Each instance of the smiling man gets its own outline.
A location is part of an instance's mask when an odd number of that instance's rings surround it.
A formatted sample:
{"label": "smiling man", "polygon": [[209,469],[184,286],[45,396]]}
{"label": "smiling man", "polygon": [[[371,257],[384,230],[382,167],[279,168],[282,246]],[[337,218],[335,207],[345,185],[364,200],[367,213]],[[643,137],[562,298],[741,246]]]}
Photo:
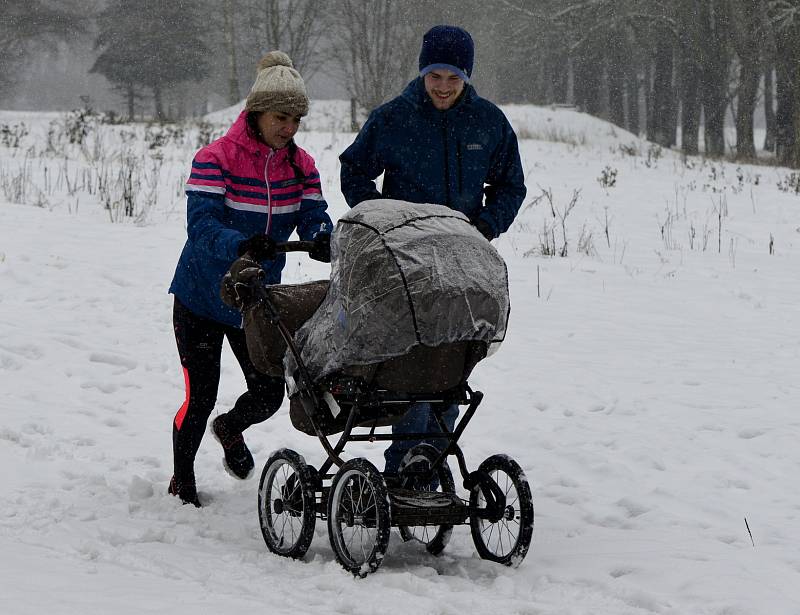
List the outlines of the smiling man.
{"label": "smiling man", "polygon": [[[390,198],[415,202],[445,205],[465,214],[488,240],[494,239],[507,230],[513,221],[526,194],[516,135],[502,111],[490,102],[478,96],[470,82],[474,53],[473,40],[467,31],[454,26],[439,25],[424,34],[419,60],[420,73],[399,96],[374,110],[351,146],[341,154],[341,188],[347,202],[352,207],[365,200],[377,198]],[[381,191],[377,189],[375,181],[383,173],[384,177]]]}
{"label": "smiling man", "polygon": [[[510,227],[524,199],[526,191],[516,135],[504,114],[492,103],[478,96],[470,81],[473,67],[474,45],[469,32],[455,26],[439,25],[424,34],[419,60],[419,74],[399,96],[374,110],[351,146],[341,154],[341,190],[351,208],[364,200],[384,198],[446,206],[464,213],[487,240],[493,240]],[[428,404],[417,404],[411,408],[402,421],[394,426],[395,433],[439,431]],[[395,441],[386,452],[386,473],[396,473],[404,454],[416,441]],[[459,410],[454,406],[444,414],[445,421],[451,430]],[[375,181],[383,173],[382,190],[377,189]]]}

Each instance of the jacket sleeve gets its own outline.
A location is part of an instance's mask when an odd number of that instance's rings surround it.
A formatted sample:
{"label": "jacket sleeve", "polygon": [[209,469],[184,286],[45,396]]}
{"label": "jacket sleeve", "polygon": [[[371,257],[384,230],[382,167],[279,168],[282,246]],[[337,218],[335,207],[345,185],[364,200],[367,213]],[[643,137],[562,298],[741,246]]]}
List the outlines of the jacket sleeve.
{"label": "jacket sleeve", "polygon": [[524,182],[524,172],[520,156],[516,134],[507,119],[503,116],[503,128],[501,142],[493,154],[486,182],[484,207],[479,217],[487,223],[494,232],[495,237],[508,230],[517,214],[527,192]]}
{"label": "jacket sleeve", "polygon": [[303,186],[303,193],[299,210],[297,215],[296,224],[298,236],[303,240],[312,240],[319,234],[330,234],[333,229],[333,224],[327,212],[327,204],[322,194],[321,187],[320,175],[313,161],[309,156],[304,167],[305,178]]}
{"label": "jacket sleeve", "polygon": [[381,193],[377,190],[375,179],[384,172],[385,167],[379,146],[382,128],[379,116],[374,111],[370,116],[352,144],[340,155],[341,168],[340,179],[342,192],[348,205],[352,207],[365,200],[381,198]]}
{"label": "jacket sleeve", "polygon": [[193,161],[191,174],[186,184],[187,204],[187,233],[191,242],[199,249],[216,259],[230,261],[236,259],[238,245],[246,236],[224,224],[226,189],[221,166],[218,161],[201,150]]}

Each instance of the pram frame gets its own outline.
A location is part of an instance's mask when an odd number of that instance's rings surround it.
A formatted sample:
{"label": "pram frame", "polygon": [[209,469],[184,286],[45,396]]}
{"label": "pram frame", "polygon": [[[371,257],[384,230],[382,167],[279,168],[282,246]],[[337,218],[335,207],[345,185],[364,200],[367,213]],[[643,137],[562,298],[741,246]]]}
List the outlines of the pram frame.
{"label": "pram frame", "polygon": [[[349,407],[346,422],[336,444],[332,444],[315,419],[319,412],[332,408],[319,395],[291,332],[282,321],[263,284],[248,288],[254,300],[248,308],[263,307],[270,323],[276,326],[296,362],[297,370],[294,378],[301,406],[314,432],[327,454],[327,458],[317,471],[308,465],[314,476],[315,505],[313,514],[323,519],[327,518],[323,511],[329,508],[330,489],[323,486],[324,481],[332,479],[334,487],[338,475],[329,474],[334,465],[341,471],[348,463],[339,456],[349,442],[364,442],[437,439],[447,443],[422,474],[415,475],[416,484],[428,484],[443,467],[450,474],[445,460],[451,455],[456,458],[464,487],[471,494],[468,502],[451,493],[452,505],[421,511],[419,507],[407,511],[393,498],[390,514],[387,508],[386,514],[392,526],[439,526],[446,534],[444,542],[437,547],[426,546],[434,555],[444,548],[453,525],[471,524],[474,541],[482,557],[510,565],[518,565],[526,554],[530,543],[533,525],[532,497],[524,474],[517,464],[503,455],[487,459],[476,472],[468,470],[464,454],[458,442],[482,401],[483,392],[471,390],[465,376],[458,386],[437,394],[406,394],[371,388],[364,390],[356,387],[351,398],[334,400],[331,389],[327,392],[337,405]],[[510,462],[515,486],[524,509],[525,522],[512,554],[497,557],[486,545],[475,524],[482,519],[492,523],[501,522],[513,506],[507,506],[506,494],[483,467],[496,458],[504,457],[500,466]],[[381,418],[358,422],[361,408],[373,409],[398,405],[409,407],[418,402],[431,403],[440,432],[418,433],[374,433]],[[360,577],[375,570],[383,558],[382,551],[360,566],[354,566],[344,560],[332,535],[331,542],[337,558],[344,567]],[[451,432],[445,423],[440,413],[451,404],[466,405],[467,409]],[[306,241],[293,241],[277,244],[278,252],[310,251],[315,243]],[[264,533],[268,546],[278,554],[298,558],[304,554],[308,544],[301,549],[302,553],[280,552],[273,549]],[[370,429],[366,434],[352,433],[357,427]],[[383,482],[387,503],[392,490],[387,489],[384,476]],[[388,540],[388,526],[381,548],[385,551]],[[261,489],[259,495],[259,511],[261,515]],[[415,492],[419,497],[427,492]],[[373,468],[366,460],[360,460]]]}
{"label": "pram frame", "polygon": [[[433,437],[448,441],[447,446],[442,450],[430,469],[431,476],[450,454],[456,457],[465,488],[470,490],[476,485],[470,477],[463,452],[457,443],[484,397],[482,392],[472,390],[466,382],[439,395],[393,395],[390,391],[376,390],[365,400],[357,399],[352,403],[347,421],[336,445],[332,446],[328,438],[319,428],[314,418],[322,403],[315,391],[315,387],[291,333],[282,321],[277,311],[270,301],[264,285],[258,285],[255,290],[257,295],[255,307],[260,306],[264,308],[271,323],[277,327],[287,347],[294,357],[298,368],[298,394],[305,413],[328,456],[318,471],[322,476],[335,465],[340,468],[345,462],[339,456],[348,442],[363,442],[413,440],[422,440]],[[468,406],[467,410],[451,433],[438,412],[433,412],[440,429],[439,433],[428,433],[376,434],[377,419],[368,434],[352,434],[352,430],[366,425],[354,423],[362,406],[371,407],[390,405],[409,405],[423,402],[438,406],[455,404]],[[283,252],[300,251],[310,251],[314,244],[309,241],[289,241],[277,245],[278,250]]]}

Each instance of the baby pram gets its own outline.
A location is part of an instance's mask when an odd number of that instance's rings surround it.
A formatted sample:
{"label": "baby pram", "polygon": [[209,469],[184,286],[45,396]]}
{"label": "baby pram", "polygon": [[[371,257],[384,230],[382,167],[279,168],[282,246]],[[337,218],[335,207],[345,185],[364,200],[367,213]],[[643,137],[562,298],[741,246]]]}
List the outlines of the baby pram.
{"label": "baby pram", "polygon": [[[260,281],[263,271],[246,255],[234,264],[223,283],[222,298],[242,311],[249,352],[260,371],[285,376],[290,397],[290,417],[295,427],[319,439],[328,456],[319,468],[312,467],[295,451],[281,448],[269,457],[261,475],[258,500],[260,526],[268,549],[279,555],[300,559],[311,545],[316,519],[327,520],[329,537],[336,559],[348,570],[361,577],[378,568],[388,547],[391,526],[396,526],[405,540],[418,540],[434,555],[446,548],[454,525],[469,524],[479,556],[507,565],[520,565],[532,540],[534,513],[530,488],[521,467],[506,455],[492,455],[470,472],[458,442],[484,397],[466,382],[473,368],[503,340],[509,311],[506,268],[503,260],[462,214],[439,206],[379,200],[362,203],[339,220],[332,240],[332,280],[293,285],[264,286]],[[427,443],[414,446],[403,459],[398,476],[385,476],[364,457],[345,461],[341,456],[348,442],[422,440],[433,436],[443,443],[443,451]],[[390,434],[384,430],[415,402],[431,402],[440,433]],[[451,405],[467,406],[454,430],[449,431],[441,415]],[[448,460],[456,460],[467,497],[459,497]],[[283,251],[310,250],[312,242],[287,242],[278,247]],[[340,432],[337,442],[328,438]]]}

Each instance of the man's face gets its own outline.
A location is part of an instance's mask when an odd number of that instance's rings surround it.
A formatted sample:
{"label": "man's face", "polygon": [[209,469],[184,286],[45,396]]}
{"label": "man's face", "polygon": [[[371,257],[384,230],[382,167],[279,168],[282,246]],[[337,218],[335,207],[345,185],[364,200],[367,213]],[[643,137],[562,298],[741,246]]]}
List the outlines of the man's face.
{"label": "man's face", "polygon": [[424,77],[424,83],[426,92],[430,97],[436,109],[443,111],[449,109],[453,106],[465,87],[465,82],[455,73],[446,69],[437,69],[428,73]]}
{"label": "man's face", "polygon": [[268,111],[263,113],[258,117],[257,124],[263,140],[272,148],[277,150],[286,147],[298,130],[301,120],[301,116],[294,116],[281,112]]}

